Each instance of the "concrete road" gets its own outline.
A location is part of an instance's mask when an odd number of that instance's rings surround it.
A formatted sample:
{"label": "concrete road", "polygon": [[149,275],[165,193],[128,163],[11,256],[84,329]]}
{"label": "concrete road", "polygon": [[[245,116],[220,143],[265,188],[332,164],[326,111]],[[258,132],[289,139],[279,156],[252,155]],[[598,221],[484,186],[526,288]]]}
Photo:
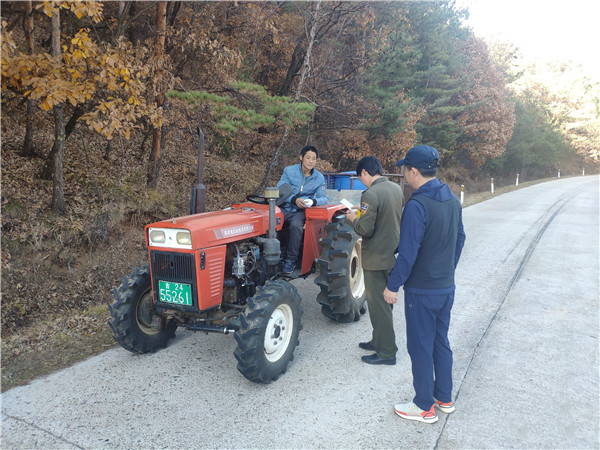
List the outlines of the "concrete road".
{"label": "concrete road", "polygon": [[408,422],[393,414],[393,404],[413,399],[409,359],[405,351],[405,333],[402,301],[394,311],[399,350],[397,366],[378,367],[362,364],[357,343],[371,337],[368,317],[352,324],[336,324],[323,317],[315,300],[318,291],[312,278],[294,281],[301,293],[305,312],[300,342],[287,374],[268,386],[250,383],[237,372],[233,352],[237,344],[231,336],[181,332],[168,348],[151,355],[135,356],[119,347],[2,395],[2,449],[46,448],[374,448],[599,448],[599,178],[579,177],[548,182],[502,195],[463,210],[467,242],[457,274],[457,292],[450,333],[455,359],[454,374],[456,411],[433,424]]}

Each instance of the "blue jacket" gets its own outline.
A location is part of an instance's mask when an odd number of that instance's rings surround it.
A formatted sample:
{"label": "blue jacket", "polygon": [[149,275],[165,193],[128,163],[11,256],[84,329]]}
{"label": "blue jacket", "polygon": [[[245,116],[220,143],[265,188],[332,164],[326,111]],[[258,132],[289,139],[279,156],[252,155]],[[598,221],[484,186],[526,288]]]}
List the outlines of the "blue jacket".
{"label": "blue jacket", "polygon": [[277,185],[278,189],[284,183],[288,183],[293,190],[294,194],[289,197],[281,206],[281,208],[290,211],[297,211],[299,208],[291,202],[294,197],[299,198],[315,200],[315,206],[327,204],[329,202],[325,190],[325,177],[318,171],[314,168],[308,177],[305,177],[302,171],[301,164],[285,167],[281,178]]}
{"label": "blue jacket", "polygon": [[[440,294],[449,293],[454,290],[454,269],[458,263],[466,237],[464,231],[462,220],[462,209],[458,200],[446,184],[441,183],[436,177],[422,186],[412,194],[404,209],[401,225],[400,240],[398,247],[398,255],[387,285],[388,289],[393,292],[397,292],[400,286],[404,285],[406,291],[422,294]],[[411,273],[414,266],[426,267],[430,264],[434,265],[438,262],[434,260],[428,261],[421,252],[423,248],[431,247],[423,244],[426,233],[427,221],[436,220],[435,216],[427,218],[426,209],[415,197],[424,196],[436,202],[443,202],[454,201],[458,210],[458,223],[453,226],[457,233],[456,236],[437,236],[431,238],[456,240],[454,253],[446,264],[450,266],[447,271],[451,281],[451,286],[431,289],[423,288],[415,288],[405,284],[411,278]],[[432,279],[432,285],[436,280]],[[440,217],[438,221],[444,219]]]}

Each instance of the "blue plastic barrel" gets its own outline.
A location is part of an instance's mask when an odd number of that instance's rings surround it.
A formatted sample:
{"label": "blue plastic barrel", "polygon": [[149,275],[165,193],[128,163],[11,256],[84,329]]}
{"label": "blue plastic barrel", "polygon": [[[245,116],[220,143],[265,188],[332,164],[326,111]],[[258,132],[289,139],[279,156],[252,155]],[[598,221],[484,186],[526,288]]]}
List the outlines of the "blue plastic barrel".
{"label": "blue plastic barrel", "polygon": [[357,178],[351,179],[351,177],[356,177],[356,171],[350,171],[346,172],[342,172],[338,174],[333,175],[334,181],[334,188],[338,190],[365,190],[366,186]]}

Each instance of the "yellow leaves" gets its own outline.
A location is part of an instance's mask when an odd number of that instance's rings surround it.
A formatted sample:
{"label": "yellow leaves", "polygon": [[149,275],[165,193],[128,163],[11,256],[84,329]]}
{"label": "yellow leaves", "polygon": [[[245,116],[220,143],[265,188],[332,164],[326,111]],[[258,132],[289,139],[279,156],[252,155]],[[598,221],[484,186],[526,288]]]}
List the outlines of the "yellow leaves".
{"label": "yellow leaves", "polygon": [[6,31],[6,28],[8,25],[6,21],[2,19],[1,27],[2,25],[2,30],[1,34],[2,40],[2,54],[3,58],[6,52],[7,56],[10,53],[16,48],[16,44],[14,42],[12,38],[12,33]]}
{"label": "yellow leaves", "polygon": [[82,73],[77,69],[71,68],[67,70],[70,72],[72,81],[75,81],[82,77]]}
{"label": "yellow leaves", "polygon": [[89,58],[97,56],[101,51],[98,45],[89,38],[88,31],[87,29],[81,29],[71,40],[71,45],[68,50],[64,47],[64,51],[67,58],[71,58],[77,62],[81,62]]}
{"label": "yellow leaves", "polygon": [[125,81],[130,81],[131,79],[129,76],[129,70],[126,68],[122,68],[120,71],[120,75],[122,76]]}
{"label": "yellow leaves", "polygon": [[[2,22],[2,56],[1,63],[2,89],[11,88],[22,93],[23,97],[35,101],[42,110],[49,111],[58,104],[85,105],[88,112],[82,118],[91,129],[110,139],[116,136],[130,137],[142,118],[155,126],[162,124],[163,111],[155,106],[155,89],[161,78],[147,80],[154,74],[155,66],[147,57],[148,52],[144,47],[136,48],[130,43],[122,41],[113,46],[106,44],[102,46],[95,41],[89,29],[83,28],[67,37],[63,35],[61,56],[54,58],[46,53],[27,55],[20,52],[15,53],[15,45],[10,34],[5,31],[6,22]],[[100,2],[46,2],[39,2],[38,8],[49,16],[61,9],[68,10],[79,17],[94,17],[103,10]],[[151,107],[146,102],[146,98],[151,99]]]}
{"label": "yellow leaves", "polygon": [[87,1],[89,2],[85,2],[79,3],[78,1],[75,5],[79,7],[79,11],[84,14],[91,18],[96,24],[102,20],[102,16],[103,4],[98,1]]}
{"label": "yellow leaves", "polygon": [[51,106],[47,100],[48,99],[44,99],[41,104],[41,108],[45,111],[47,111],[51,109]]}
{"label": "yellow leaves", "polygon": [[75,49],[72,54],[72,58],[76,60],[83,60],[87,58],[87,53],[79,49]]}
{"label": "yellow leaves", "polygon": [[101,102],[90,112],[84,115],[83,118],[91,129],[111,140],[115,135],[119,135],[129,139],[131,135],[131,131],[138,127],[137,122],[143,116],[148,117],[153,124],[162,117],[162,111],[159,111],[155,108],[148,108],[145,104],[142,98],[136,98],[133,102],[129,100],[126,101],[120,98],[114,98]]}
{"label": "yellow leaves", "polygon": [[44,14],[48,16],[48,17],[52,17],[54,13],[58,13],[60,6],[61,8],[61,3],[53,1],[43,1],[38,5],[35,7],[38,9],[42,9]]}
{"label": "yellow leaves", "polygon": [[110,55],[106,55],[104,62],[105,65],[112,68],[113,66],[114,68],[117,63],[117,59]]}
{"label": "yellow leaves", "polygon": [[70,10],[78,18],[89,17],[97,24],[102,18],[102,12],[103,6],[101,2],[93,1],[47,1],[43,1],[35,8],[42,9],[44,14],[50,17],[54,14],[59,12],[60,9]]}

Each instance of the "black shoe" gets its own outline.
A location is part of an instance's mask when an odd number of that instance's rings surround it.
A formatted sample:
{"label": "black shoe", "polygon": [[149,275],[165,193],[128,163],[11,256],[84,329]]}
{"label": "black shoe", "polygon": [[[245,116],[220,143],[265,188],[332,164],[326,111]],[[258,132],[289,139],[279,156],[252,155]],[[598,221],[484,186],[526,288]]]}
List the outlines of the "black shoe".
{"label": "black shoe", "polygon": [[368,342],[362,342],[358,344],[359,348],[369,351],[375,351],[375,349],[370,341]]}
{"label": "black shoe", "polygon": [[395,365],[396,363],[396,358],[395,356],[391,358],[381,358],[376,355],[378,354],[371,354],[373,355],[363,356],[361,357],[362,361],[369,364],[378,365],[384,364],[387,365]]}

